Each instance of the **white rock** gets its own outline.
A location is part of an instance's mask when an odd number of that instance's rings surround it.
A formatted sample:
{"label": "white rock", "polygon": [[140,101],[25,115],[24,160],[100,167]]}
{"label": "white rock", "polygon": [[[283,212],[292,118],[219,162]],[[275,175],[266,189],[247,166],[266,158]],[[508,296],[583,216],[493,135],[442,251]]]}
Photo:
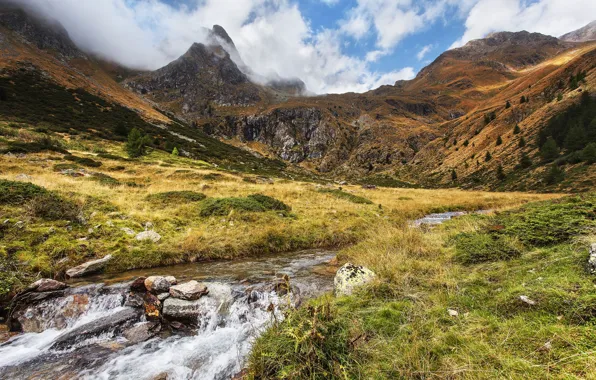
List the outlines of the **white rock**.
{"label": "white rock", "polygon": [[161,235],[154,231],[144,231],[136,235],[135,239],[139,241],[147,241],[147,240],[151,241],[155,243],[159,241],[161,239]]}
{"label": "white rock", "polygon": [[165,279],[172,285],[176,285],[177,283],[177,279],[173,276],[165,276]]}
{"label": "white rock", "polygon": [[369,283],[374,280],[375,276],[374,272],[367,268],[362,266],[357,266],[350,263],[347,263],[338,270],[334,279],[335,296],[351,295],[356,288]]}
{"label": "white rock", "polygon": [[589,269],[592,274],[596,274],[596,243],[592,243],[589,250],[589,259],[588,261]]}
{"label": "white rock", "polygon": [[519,297],[521,301],[529,305],[536,305],[536,301],[535,301],[524,295],[523,295]]}
{"label": "white rock", "polygon": [[150,276],[145,279],[144,283],[147,290],[158,294],[160,293],[164,293],[169,291],[171,285],[169,281],[165,277],[161,276]]}
{"label": "white rock", "polygon": [[459,315],[458,311],[451,309],[449,309],[447,310],[449,315],[453,317],[455,317]]}
{"label": "white rock", "polygon": [[169,290],[171,296],[178,299],[189,300],[194,300],[198,299],[204,295],[208,293],[207,287],[205,285],[193,280],[188,282],[178,285],[171,286]]}
{"label": "white rock", "polygon": [[126,227],[120,229],[127,234],[127,235],[132,236],[136,235],[135,231],[130,228]]}

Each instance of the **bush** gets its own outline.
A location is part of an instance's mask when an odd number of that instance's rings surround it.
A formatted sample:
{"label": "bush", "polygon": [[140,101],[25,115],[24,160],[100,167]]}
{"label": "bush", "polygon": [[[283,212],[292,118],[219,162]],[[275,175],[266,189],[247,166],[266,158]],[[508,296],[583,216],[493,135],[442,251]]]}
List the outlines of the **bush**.
{"label": "bush", "polygon": [[28,182],[19,182],[0,179],[0,204],[21,205],[34,198],[34,197],[48,193],[46,189]]}
{"label": "bush", "polygon": [[528,168],[532,166],[532,161],[530,157],[529,157],[527,153],[523,152],[521,156],[520,163],[521,168]]}
{"label": "bush", "polygon": [[513,131],[513,134],[519,134],[521,131],[520,127],[518,127],[520,126],[516,124]]}
{"label": "bush", "polygon": [[246,197],[214,198],[204,199],[199,216],[205,217],[212,216],[227,216],[232,210],[237,211],[251,212],[280,211],[289,211],[290,207],[286,205],[282,202],[273,198],[258,194],[256,194]]}
{"label": "bush", "polygon": [[521,252],[514,244],[511,238],[503,236],[486,233],[480,233],[475,232],[471,233],[464,233],[460,234],[455,237],[455,244],[456,252],[455,259],[462,264],[467,265],[485,262],[508,260],[520,256]]}
{"label": "bush", "polygon": [[553,185],[558,183],[564,180],[565,176],[565,172],[560,168],[556,165],[552,165],[545,175],[545,180],[548,185]]}
{"label": "bush", "polygon": [[68,200],[64,199],[56,194],[50,192],[38,195],[31,200],[26,206],[27,213],[31,216],[53,221],[58,220],[64,220],[75,221],[80,213],[80,207],[76,204]]}
{"label": "bush", "polygon": [[321,189],[317,191],[320,193],[327,194],[334,196],[335,198],[342,199],[358,204],[373,204],[373,202],[366,198],[345,192],[341,190],[337,189]]}
{"label": "bush", "polygon": [[549,137],[541,148],[540,152],[542,157],[544,161],[548,162],[558,158],[559,154],[559,149],[555,140],[551,137]]}
{"label": "bush", "polygon": [[99,184],[111,187],[120,186],[122,183],[118,180],[117,179],[105,174],[101,173],[93,173],[93,175],[89,178],[94,181],[98,182]]}
{"label": "bush", "polygon": [[72,155],[67,155],[63,157],[66,160],[78,163],[78,164],[89,167],[99,167],[103,164],[101,162],[93,160],[93,159],[85,157],[79,157]]}
{"label": "bush", "polygon": [[583,149],[582,154],[582,159],[588,163],[591,164],[596,163],[596,143],[590,143]]}
{"label": "bush", "polygon": [[497,217],[496,224],[504,226],[502,231],[507,235],[516,237],[524,243],[539,246],[546,246],[565,242],[584,233],[590,228],[596,226],[596,202],[593,197],[572,197],[557,201],[541,202],[528,205],[519,210],[503,214]]}
{"label": "bush", "polygon": [[501,136],[498,136],[496,141],[496,145],[498,146],[503,144],[503,141]]}
{"label": "bush", "polygon": [[130,158],[136,158],[147,154],[147,146],[150,142],[150,138],[144,134],[141,130],[137,128],[133,128],[129,134],[128,139],[126,145],[126,151]]}
{"label": "bush", "polygon": [[155,203],[159,203],[168,204],[177,203],[198,202],[207,198],[204,194],[191,191],[172,191],[170,192],[165,192],[148,195],[146,199],[151,202]]}

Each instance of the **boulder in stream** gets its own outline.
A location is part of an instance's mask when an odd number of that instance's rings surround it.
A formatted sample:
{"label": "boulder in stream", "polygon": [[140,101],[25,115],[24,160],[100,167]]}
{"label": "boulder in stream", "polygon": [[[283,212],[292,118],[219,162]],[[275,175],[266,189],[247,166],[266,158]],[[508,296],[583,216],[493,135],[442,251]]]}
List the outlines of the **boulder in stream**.
{"label": "boulder in stream", "polygon": [[95,337],[106,334],[120,334],[126,327],[130,326],[140,319],[140,315],[139,311],[135,309],[126,308],[101,318],[97,319],[64,333],[56,338],[50,349],[61,350],[72,348],[76,344]]}
{"label": "boulder in stream", "polygon": [[66,271],[66,275],[71,278],[81,277],[92,274],[96,273],[104,269],[108,262],[112,259],[112,255],[108,255],[100,259],[87,262]]}
{"label": "boulder in stream", "polygon": [[338,270],[334,279],[335,296],[351,295],[356,288],[369,283],[375,279],[375,273],[369,269],[365,267],[347,263]]}
{"label": "boulder in stream", "polygon": [[170,295],[175,298],[185,300],[194,300],[198,299],[204,295],[208,294],[208,290],[206,286],[196,281],[193,280],[179,285],[171,286],[169,289]]}
{"label": "boulder in stream", "polygon": [[162,276],[148,276],[144,281],[144,283],[146,290],[157,294],[169,291],[171,284],[166,277]]}
{"label": "boulder in stream", "polygon": [[201,300],[196,300],[192,301],[179,299],[170,297],[165,300],[163,306],[163,315],[167,318],[173,320],[185,320],[196,322],[197,318],[201,313],[201,309],[202,304]]}
{"label": "boulder in stream", "polygon": [[132,344],[140,343],[150,339],[157,335],[161,329],[161,324],[156,322],[140,322],[131,327],[127,329],[123,332],[123,336]]}
{"label": "boulder in stream", "polygon": [[31,284],[27,289],[27,291],[40,292],[46,292],[51,291],[62,290],[68,287],[68,285],[64,283],[52,279],[44,278]]}

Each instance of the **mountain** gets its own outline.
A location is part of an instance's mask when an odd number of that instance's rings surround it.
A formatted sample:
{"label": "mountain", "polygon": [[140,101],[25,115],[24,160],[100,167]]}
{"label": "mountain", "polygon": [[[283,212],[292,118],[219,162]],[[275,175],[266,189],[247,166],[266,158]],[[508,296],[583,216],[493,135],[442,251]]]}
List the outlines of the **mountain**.
{"label": "mountain", "polygon": [[572,32],[565,34],[559,38],[564,41],[575,42],[581,42],[592,41],[596,40],[596,20],[590,23],[584,27]]}
{"label": "mountain", "polygon": [[[195,43],[178,59],[155,71],[137,72],[91,56],[76,48],[62,27],[13,10],[0,13],[0,26],[4,55],[0,63],[4,77],[18,76],[21,69],[42,74],[40,78],[51,81],[66,90],[81,90],[131,111],[138,116],[161,150],[178,143],[189,156],[215,162],[258,162],[258,166],[280,170],[287,162],[292,169],[365,183],[401,186],[459,186],[468,188],[566,190],[589,186],[595,179],[579,152],[590,140],[569,149],[568,126],[561,133],[553,132],[554,118],[579,105],[584,93],[594,94],[596,42],[575,42],[530,32],[499,32],[443,53],[412,80],[402,81],[361,94],[302,96],[307,90],[300,79],[260,77],[244,63],[231,37],[221,26],[213,26],[202,43]],[[545,179],[553,160],[543,160],[540,152],[549,134],[556,139],[560,165],[566,172],[566,181],[553,183]],[[589,111],[583,110],[587,116],[581,122],[585,131],[573,131],[591,137]],[[113,137],[114,126],[92,129],[106,138]],[[520,165],[522,155],[531,161]],[[575,35],[587,35],[584,28]]]}

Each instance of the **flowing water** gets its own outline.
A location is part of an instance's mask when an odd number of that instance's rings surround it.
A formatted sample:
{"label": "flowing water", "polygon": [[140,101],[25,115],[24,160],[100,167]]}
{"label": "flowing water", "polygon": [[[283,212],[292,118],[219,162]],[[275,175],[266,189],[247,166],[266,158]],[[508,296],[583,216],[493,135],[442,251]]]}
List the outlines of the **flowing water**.
{"label": "flowing water", "polygon": [[[281,308],[289,302],[287,297],[280,297],[266,286],[281,275],[288,275],[303,297],[317,296],[332,289],[333,273],[326,264],[335,256],[335,252],[311,250],[273,256],[231,261],[187,264],[158,269],[133,271],[119,274],[111,274],[87,278],[84,282],[72,283],[62,297],[45,300],[25,314],[28,329],[38,331],[18,335],[0,346],[0,379],[163,379],[166,373],[168,379],[229,379],[242,370],[254,339],[276,318],[282,318]],[[200,299],[201,312],[197,329],[181,333],[162,330],[156,337],[141,343],[133,344],[124,337],[117,324],[121,315],[136,315],[131,308],[125,306],[131,280],[142,275],[174,275],[180,283],[191,279],[206,282],[210,293]],[[65,348],[58,344],[66,338],[71,339],[73,334],[75,340]],[[95,334],[87,334],[92,328],[87,326],[102,326]],[[139,313],[137,323],[144,323],[145,317]],[[277,307],[271,312],[271,304]]]}

